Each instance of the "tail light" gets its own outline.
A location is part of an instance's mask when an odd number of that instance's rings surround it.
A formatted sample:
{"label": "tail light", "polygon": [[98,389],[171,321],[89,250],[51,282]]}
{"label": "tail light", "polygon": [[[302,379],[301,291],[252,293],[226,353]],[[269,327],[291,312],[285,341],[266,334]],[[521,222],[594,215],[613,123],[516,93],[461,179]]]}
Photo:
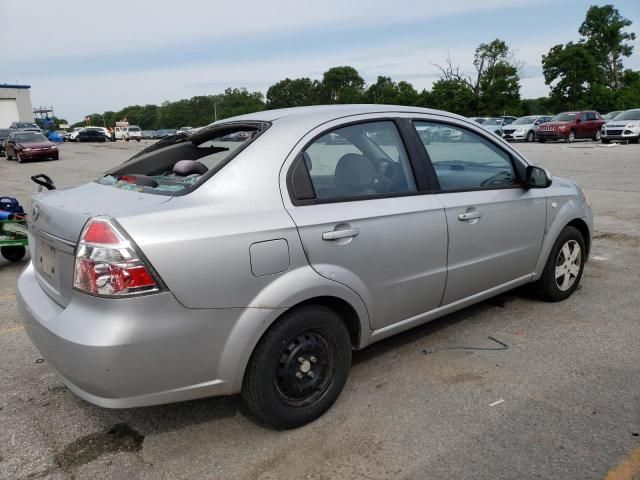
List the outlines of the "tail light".
{"label": "tail light", "polygon": [[74,289],[93,295],[113,297],[130,296],[161,291],[161,284],[151,267],[138,251],[134,243],[121,228],[108,218],[102,217],[95,217],[88,221],[81,234],[76,252],[74,274]]}

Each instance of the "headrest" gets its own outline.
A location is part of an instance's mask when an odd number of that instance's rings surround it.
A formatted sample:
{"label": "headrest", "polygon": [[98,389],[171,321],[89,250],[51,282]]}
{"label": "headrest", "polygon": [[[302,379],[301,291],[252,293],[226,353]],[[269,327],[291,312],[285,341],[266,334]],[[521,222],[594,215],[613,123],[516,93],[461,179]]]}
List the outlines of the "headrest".
{"label": "headrest", "polygon": [[375,178],[376,174],[375,167],[370,159],[362,155],[353,153],[349,153],[342,156],[336,165],[335,174],[335,182],[337,187],[349,193],[357,193],[370,188]]}
{"label": "headrest", "polygon": [[208,169],[205,165],[198,161],[192,160],[180,160],[174,165],[172,169],[172,173],[179,175],[186,176],[194,174],[202,175],[208,171]]}

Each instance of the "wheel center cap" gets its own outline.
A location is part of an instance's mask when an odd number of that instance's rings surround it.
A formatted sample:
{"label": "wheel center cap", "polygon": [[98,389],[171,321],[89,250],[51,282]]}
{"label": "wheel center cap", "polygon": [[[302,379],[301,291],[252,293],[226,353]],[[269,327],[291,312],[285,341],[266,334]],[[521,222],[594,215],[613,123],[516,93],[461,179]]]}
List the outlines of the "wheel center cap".
{"label": "wheel center cap", "polygon": [[308,360],[304,360],[302,364],[301,364],[299,368],[302,373],[308,373],[311,368],[311,364]]}

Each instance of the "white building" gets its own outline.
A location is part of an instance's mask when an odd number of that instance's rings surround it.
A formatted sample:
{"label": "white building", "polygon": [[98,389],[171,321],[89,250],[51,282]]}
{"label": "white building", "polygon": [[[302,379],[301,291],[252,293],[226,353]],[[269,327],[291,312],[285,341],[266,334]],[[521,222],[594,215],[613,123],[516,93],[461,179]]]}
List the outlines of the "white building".
{"label": "white building", "polygon": [[34,121],[32,104],[30,94],[30,85],[16,85],[0,84],[0,128],[7,128],[14,121],[30,122]]}

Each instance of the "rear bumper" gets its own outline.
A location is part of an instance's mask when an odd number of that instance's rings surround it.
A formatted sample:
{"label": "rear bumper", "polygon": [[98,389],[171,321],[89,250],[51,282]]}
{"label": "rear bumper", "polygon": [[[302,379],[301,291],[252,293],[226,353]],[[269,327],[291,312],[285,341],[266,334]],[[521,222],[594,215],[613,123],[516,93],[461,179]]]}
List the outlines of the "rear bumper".
{"label": "rear bumper", "polygon": [[26,333],[53,369],[57,371],[66,385],[80,397],[94,404],[109,408],[124,408],[166,403],[210,396],[237,393],[244,371],[244,364],[236,359],[237,353],[227,344],[244,309],[188,309],[179,304],[170,293],[166,293],[123,299],[103,299],[75,292],[68,307],[62,307],[51,299],[39,285],[31,263],[18,279],[18,303]]}

